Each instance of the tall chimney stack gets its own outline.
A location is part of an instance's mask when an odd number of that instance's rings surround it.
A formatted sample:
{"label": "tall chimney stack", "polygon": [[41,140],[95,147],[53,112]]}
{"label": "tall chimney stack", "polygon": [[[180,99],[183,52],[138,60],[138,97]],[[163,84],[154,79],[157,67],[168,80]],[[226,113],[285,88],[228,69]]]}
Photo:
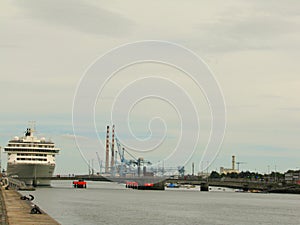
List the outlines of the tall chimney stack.
{"label": "tall chimney stack", "polygon": [[112,142],[111,147],[111,172],[113,172],[114,168],[114,163],[115,165],[114,158],[115,160],[114,153],[114,149],[115,133],[115,125],[113,125],[112,128],[112,140],[111,144]]}
{"label": "tall chimney stack", "polygon": [[194,161],[192,164],[192,176],[194,176]]}
{"label": "tall chimney stack", "polygon": [[233,154],[232,159],[232,170],[235,170],[235,156]]}
{"label": "tall chimney stack", "polygon": [[109,171],[109,126],[107,126],[106,139],[106,154],[105,169],[105,173],[108,173]]}

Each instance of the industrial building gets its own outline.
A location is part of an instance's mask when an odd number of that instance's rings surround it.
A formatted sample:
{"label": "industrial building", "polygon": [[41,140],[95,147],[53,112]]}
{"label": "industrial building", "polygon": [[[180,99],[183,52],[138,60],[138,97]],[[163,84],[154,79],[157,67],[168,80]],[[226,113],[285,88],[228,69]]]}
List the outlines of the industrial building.
{"label": "industrial building", "polygon": [[288,171],[284,174],[285,178],[285,182],[291,184],[300,184],[300,170],[295,171],[291,170]]}
{"label": "industrial building", "polygon": [[235,162],[235,157],[233,154],[232,159],[232,168],[228,168],[220,167],[220,174],[225,174],[225,175],[229,173],[240,173],[238,169],[235,169],[235,165],[236,161]]}

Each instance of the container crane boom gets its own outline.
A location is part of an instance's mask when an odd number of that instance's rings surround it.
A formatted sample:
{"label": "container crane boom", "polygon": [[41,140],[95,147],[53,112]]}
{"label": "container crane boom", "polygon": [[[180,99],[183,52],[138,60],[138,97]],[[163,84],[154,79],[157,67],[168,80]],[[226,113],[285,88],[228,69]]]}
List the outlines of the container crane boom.
{"label": "container crane boom", "polygon": [[101,175],[102,169],[102,159],[101,161],[98,153],[99,152],[96,152],[97,158],[99,165],[99,167],[100,171],[99,171]]}
{"label": "container crane boom", "polygon": [[[128,151],[123,147],[121,145],[118,139],[116,137],[116,142],[121,162],[121,166],[120,175],[123,175],[123,170],[126,164],[128,166],[134,165],[138,167],[138,175],[140,171],[140,166],[147,164],[149,165],[153,164],[149,161],[145,160],[142,158],[137,158]],[[125,151],[132,159],[130,160],[126,160],[125,157]]]}

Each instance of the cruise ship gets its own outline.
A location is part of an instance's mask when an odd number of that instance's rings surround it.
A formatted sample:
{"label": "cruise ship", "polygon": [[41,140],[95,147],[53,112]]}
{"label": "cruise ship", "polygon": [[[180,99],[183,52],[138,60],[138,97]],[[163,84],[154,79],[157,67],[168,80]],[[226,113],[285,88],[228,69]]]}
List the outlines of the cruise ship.
{"label": "cruise ship", "polygon": [[50,180],[44,179],[40,179],[38,178],[52,177],[55,167],[55,156],[59,153],[60,149],[55,147],[55,144],[51,141],[44,138],[40,138],[40,139],[33,135],[34,131],[32,128],[27,128],[27,129],[23,137],[19,137],[17,136],[10,140],[4,150],[7,154],[7,176],[13,177],[23,181],[28,185],[37,186],[50,186]]}

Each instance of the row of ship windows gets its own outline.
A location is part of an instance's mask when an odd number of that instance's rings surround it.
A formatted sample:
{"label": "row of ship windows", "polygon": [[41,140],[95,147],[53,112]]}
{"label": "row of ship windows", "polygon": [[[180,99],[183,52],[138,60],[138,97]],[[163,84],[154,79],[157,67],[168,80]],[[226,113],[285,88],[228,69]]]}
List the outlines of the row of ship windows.
{"label": "row of ship windows", "polygon": [[47,148],[53,148],[54,146],[55,145],[50,146],[52,145],[39,145],[25,144],[27,145],[23,144],[22,145],[20,144],[16,145],[14,144],[8,144],[8,147],[32,147]]}
{"label": "row of ship windows", "polygon": [[34,161],[47,161],[47,159],[35,158],[17,158],[17,160],[21,160]]}
{"label": "row of ship windows", "polygon": [[51,153],[49,152],[54,153],[58,153],[58,150],[51,150],[35,149],[6,149],[6,151],[11,152],[17,151],[18,152],[22,151],[25,152],[45,152],[49,153],[47,152]]}
{"label": "row of ship windows", "polygon": [[[46,154],[31,154],[21,153],[17,153],[17,156],[42,156],[46,157],[48,155]],[[53,154],[53,156],[54,156],[54,155]]]}

